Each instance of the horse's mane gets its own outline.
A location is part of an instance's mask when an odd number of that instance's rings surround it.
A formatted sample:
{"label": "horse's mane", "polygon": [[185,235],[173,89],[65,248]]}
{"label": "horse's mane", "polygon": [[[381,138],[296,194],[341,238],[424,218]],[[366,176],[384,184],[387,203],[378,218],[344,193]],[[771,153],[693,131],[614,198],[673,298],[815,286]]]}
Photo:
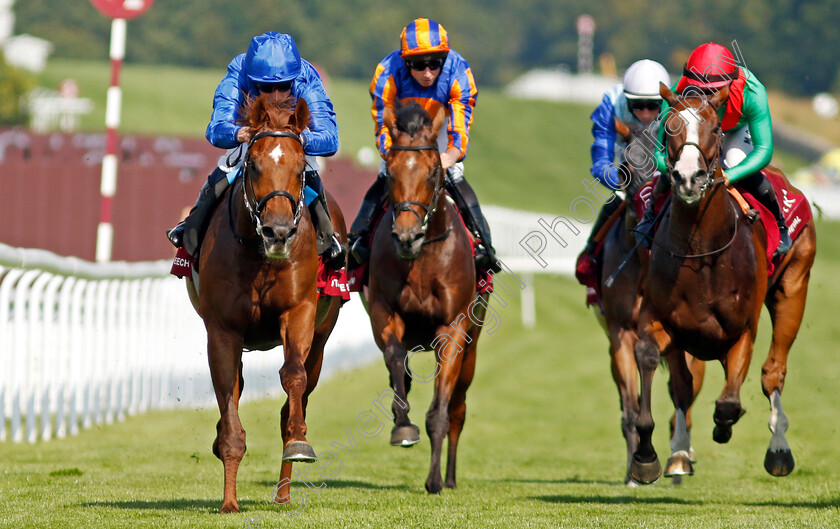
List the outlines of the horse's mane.
{"label": "horse's mane", "polygon": [[242,125],[247,125],[255,129],[261,129],[280,130],[288,128],[296,128],[294,121],[296,98],[290,95],[284,95],[280,92],[276,91],[268,93],[262,93],[255,98],[246,97],[245,104],[242,109],[242,117],[239,121]]}
{"label": "horse's mane", "polygon": [[395,110],[395,120],[397,130],[404,132],[412,136],[424,128],[432,126],[432,119],[426,110],[416,102],[412,101],[404,105],[396,105]]}

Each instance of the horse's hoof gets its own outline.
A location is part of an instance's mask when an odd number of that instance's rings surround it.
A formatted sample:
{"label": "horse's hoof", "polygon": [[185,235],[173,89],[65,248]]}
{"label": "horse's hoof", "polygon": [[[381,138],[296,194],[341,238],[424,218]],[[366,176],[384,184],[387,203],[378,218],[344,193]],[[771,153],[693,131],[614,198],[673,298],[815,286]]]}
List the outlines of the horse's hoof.
{"label": "horse's hoof", "polygon": [[391,433],[390,444],[393,446],[411,447],[420,441],[419,428],[416,424],[411,423],[410,425],[404,426],[394,426]]}
{"label": "horse's hoof", "polygon": [[666,464],[666,468],[664,474],[666,477],[670,477],[688,475],[693,475],[694,472],[689,453],[683,449],[672,454],[669,458]]}
{"label": "horse's hoof", "polygon": [[284,447],[282,462],[301,462],[310,463],[316,461],[317,457],[313,449],[309,443],[305,441],[291,441]]}
{"label": "horse's hoof", "polygon": [[630,477],[637,483],[643,485],[651,484],[657,481],[661,475],[661,467],[658,458],[654,457],[653,461],[647,462],[638,461],[635,456],[630,466],[629,473]]}
{"label": "horse's hoof", "polygon": [[727,425],[715,425],[713,432],[713,440],[718,443],[723,444],[728,442],[731,438],[732,434],[732,430],[731,426]]}
{"label": "horse's hoof", "polygon": [[775,451],[768,449],[765,457],[764,466],[767,472],[772,476],[781,477],[789,475],[793,470],[795,465],[793,456],[791,450]]}
{"label": "horse's hoof", "polygon": [[424,486],[429,494],[439,494],[442,489],[442,484],[439,478],[436,480],[429,479]]}
{"label": "horse's hoof", "polygon": [[238,513],[240,509],[238,503],[234,501],[229,503],[223,503],[223,504],[219,512],[223,514],[228,513]]}

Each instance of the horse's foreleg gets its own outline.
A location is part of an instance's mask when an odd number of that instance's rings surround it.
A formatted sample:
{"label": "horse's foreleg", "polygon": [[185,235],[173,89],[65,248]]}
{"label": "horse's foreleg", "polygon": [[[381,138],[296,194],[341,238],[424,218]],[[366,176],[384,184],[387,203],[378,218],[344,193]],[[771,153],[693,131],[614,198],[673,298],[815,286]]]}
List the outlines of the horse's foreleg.
{"label": "horse's foreleg", "polygon": [[686,362],[686,355],[681,351],[676,351],[668,359],[668,363],[670,372],[669,389],[672,401],[675,407],[675,411],[670,441],[671,454],[666,464],[665,477],[675,477],[674,483],[679,484],[679,476],[686,475],[693,475],[693,469],[691,461],[691,447],[688,423],[688,413],[694,398],[694,389],[692,375]]}
{"label": "horse's foreleg", "polygon": [[370,305],[370,314],[376,343],[383,353],[383,358],[389,373],[389,382],[394,394],[392,405],[394,425],[391,432],[390,442],[392,446],[410,447],[419,442],[419,427],[410,421],[408,415],[410,408],[407,398],[410,377],[413,377],[407,352],[401,342],[405,329],[404,322],[398,314],[389,312],[387,308],[377,302]]}
{"label": "horse's foreleg", "polygon": [[813,252],[810,259],[793,260],[777,283],[770,288],[766,300],[773,327],[773,335],[768,356],[762,367],[762,390],[771,402],[771,413],[769,425],[772,436],[765,457],[764,465],[767,472],[775,476],[785,476],[791,473],[795,464],[791,449],[786,440],[785,433],[788,427],[788,420],[782,409],[781,395],[784,387],[789,351],[798,333],[803,318],[811,265],[813,261]]}
{"label": "horse's foreleg", "polygon": [[732,427],[747,411],[741,406],[740,395],[740,389],[747,374],[752,354],[754,335],[753,330],[748,328],[743,333],[736,343],[730,349],[722,360],[726,378],[724,388],[715,404],[714,421],[716,425],[713,431],[713,439],[720,444],[728,442],[732,434]]}
{"label": "horse's foreleg", "polygon": [[636,423],[639,412],[639,404],[638,397],[639,391],[638,380],[639,372],[637,368],[634,352],[634,346],[638,338],[634,331],[614,328],[609,331],[610,342],[611,372],[619,394],[622,413],[621,424],[622,432],[626,441],[627,455],[627,461],[625,479],[625,484],[636,484],[630,477],[629,470],[633,455],[638,444],[638,435],[636,429]]}
{"label": "horse's foreleg", "polygon": [[208,357],[213,385],[221,416],[217,426],[217,436],[213,444],[213,452],[224,464],[224,496],[221,512],[239,512],[239,507],[236,497],[236,479],[238,468],[246,450],[245,433],[238,415],[238,406],[243,386],[241,357],[242,339],[208,327]]}
{"label": "horse's foreleg", "polygon": [[283,461],[313,462],[316,458],[315,453],[305,436],[307,431],[305,421],[305,397],[308,387],[306,363],[312,344],[314,329],[315,303],[304,303],[285,312],[280,319],[280,330],[284,347],[284,364],[280,371],[281,383],[287,394],[287,403],[288,407],[287,418],[283,427],[283,436],[284,442]]}
{"label": "horse's foreleg", "polygon": [[[439,493],[444,485],[441,476],[441,457],[444,438],[451,432],[451,410],[465,410],[464,397],[467,388],[463,386],[459,403],[455,398],[455,389],[461,380],[460,376],[464,360],[465,351],[464,349],[465,341],[462,334],[451,336],[449,326],[437,331],[434,345],[439,369],[435,382],[434,398],[426,415],[426,429],[430,440],[431,456],[430,468],[425,487],[429,493]],[[450,460],[451,469],[454,486],[454,460]],[[470,355],[472,360],[474,370],[474,355]],[[457,443],[454,448],[450,443],[450,450],[457,447]],[[467,378],[471,381],[471,374]]]}
{"label": "horse's foreleg", "polygon": [[461,367],[449,406],[449,421],[448,446],[445,487],[450,488],[456,488],[456,465],[458,442],[464,424],[466,411],[466,393],[474,377],[478,335],[481,327],[476,326],[470,334],[471,340],[465,347]]}
{"label": "horse's foreleg", "polygon": [[659,363],[660,351],[665,350],[670,344],[670,339],[659,321],[653,321],[646,324],[640,324],[641,329],[640,338],[634,348],[636,360],[640,375],[640,411],[637,420],[636,427],[639,437],[639,443],[630,466],[629,472],[632,479],[641,484],[647,484],[655,482],[661,476],[661,469],[656,452],[652,443],[652,435],[654,427],[651,410],[652,383],[655,370]]}

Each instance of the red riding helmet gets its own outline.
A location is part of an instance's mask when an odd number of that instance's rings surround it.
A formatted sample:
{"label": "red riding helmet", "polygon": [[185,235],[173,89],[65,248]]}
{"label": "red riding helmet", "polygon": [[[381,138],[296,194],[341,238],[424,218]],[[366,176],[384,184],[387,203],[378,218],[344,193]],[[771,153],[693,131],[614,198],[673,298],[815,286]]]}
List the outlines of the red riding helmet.
{"label": "red riding helmet", "polygon": [[724,46],[714,43],[706,43],[697,47],[689,56],[683,74],[687,83],[704,89],[719,88],[725,86],[733,80],[738,78],[740,72],[735,59],[731,52]]}

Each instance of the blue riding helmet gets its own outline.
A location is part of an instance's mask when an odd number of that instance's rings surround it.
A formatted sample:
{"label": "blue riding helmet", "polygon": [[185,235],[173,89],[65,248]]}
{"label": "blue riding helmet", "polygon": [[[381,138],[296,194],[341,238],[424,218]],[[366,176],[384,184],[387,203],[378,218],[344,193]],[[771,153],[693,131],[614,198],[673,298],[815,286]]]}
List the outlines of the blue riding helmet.
{"label": "blue riding helmet", "polygon": [[248,78],[255,83],[280,83],[294,80],[301,73],[301,58],[297,47],[291,35],[269,31],[252,39],[246,54],[244,66]]}

